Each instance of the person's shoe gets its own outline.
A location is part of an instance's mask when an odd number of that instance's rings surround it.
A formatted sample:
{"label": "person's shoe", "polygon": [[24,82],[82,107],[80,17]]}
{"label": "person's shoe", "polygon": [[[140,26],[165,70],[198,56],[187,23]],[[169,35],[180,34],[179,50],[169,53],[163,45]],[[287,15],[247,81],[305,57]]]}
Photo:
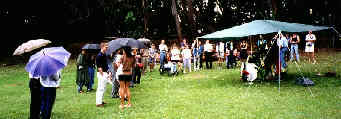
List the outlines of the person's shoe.
{"label": "person's shoe", "polygon": [[121,104],[122,105],[119,105],[120,110],[121,109],[124,109],[125,106]]}
{"label": "person's shoe", "polygon": [[79,93],[83,93],[83,91],[79,91]]}
{"label": "person's shoe", "polygon": [[119,96],[118,95],[114,95],[114,96],[111,97],[113,98],[119,98]]}
{"label": "person's shoe", "polygon": [[106,103],[106,102],[102,102],[103,105],[108,103]]}
{"label": "person's shoe", "polygon": [[104,104],[96,104],[96,107],[104,107]]}
{"label": "person's shoe", "polygon": [[131,104],[128,104],[126,105],[123,106],[129,108],[131,107]]}

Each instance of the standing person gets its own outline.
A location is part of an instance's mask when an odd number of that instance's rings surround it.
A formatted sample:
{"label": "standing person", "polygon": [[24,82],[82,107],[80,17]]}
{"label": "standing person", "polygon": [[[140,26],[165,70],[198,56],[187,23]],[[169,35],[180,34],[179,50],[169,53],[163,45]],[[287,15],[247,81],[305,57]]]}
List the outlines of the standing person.
{"label": "standing person", "polygon": [[199,43],[197,42],[199,42],[197,38],[196,41],[195,39],[193,45],[192,43],[193,55],[194,67],[194,71],[200,70],[199,69],[199,64],[200,60],[199,53]]}
{"label": "standing person", "polygon": [[204,46],[205,57],[206,63],[206,68],[208,69],[212,69],[212,59],[211,59],[213,51],[213,47],[212,44],[209,43],[209,40],[206,40],[206,42]]}
{"label": "standing person", "polygon": [[224,60],[225,53],[224,49],[225,47],[223,42],[219,42],[217,47],[218,57],[218,63],[219,69],[222,69],[223,60]]}
{"label": "standing person", "polygon": [[96,93],[96,107],[103,107],[105,103],[106,104],[103,100],[103,96],[105,91],[105,88],[109,80],[111,74],[108,73],[108,70],[109,68],[107,64],[107,57],[105,53],[107,51],[108,45],[108,44],[103,42],[103,43],[100,44],[101,50],[96,57],[97,72],[98,84],[97,90]]}
{"label": "standing person", "polygon": [[183,38],[183,40],[180,44],[180,46],[181,50],[185,49],[186,45],[187,45],[187,41],[186,38]]}
{"label": "standing person", "polygon": [[[120,90],[120,96],[121,98],[120,103],[121,101],[119,108],[122,109],[125,107],[131,107],[131,96],[130,91],[128,87],[130,86],[130,83],[132,79],[132,71],[135,66],[135,58],[131,53],[131,49],[130,47],[126,47],[124,48],[123,49],[123,57],[122,57],[120,62],[117,63],[117,66],[120,68],[122,68],[122,73],[123,74],[119,75]],[[124,105],[124,97],[127,96],[128,100],[128,104],[126,105]]]}
{"label": "standing person", "polygon": [[42,96],[41,105],[41,113],[42,119],[50,119],[52,110],[56,97],[56,88],[59,87],[61,79],[61,69],[54,74],[47,76],[41,76],[40,78],[40,82],[42,86],[41,89]]}
{"label": "standing person", "polygon": [[225,58],[227,70],[228,69],[230,68],[230,63],[231,65],[230,61],[231,62],[229,59],[230,55],[232,54],[230,48],[231,42],[229,41],[228,40],[225,44],[225,56],[226,60]]}
{"label": "standing person", "polygon": [[203,64],[202,66],[203,62],[204,50],[204,46],[201,41],[198,41],[199,49],[198,50],[199,58],[199,62],[200,66],[199,64],[199,69],[202,69],[203,68]]}
{"label": "standing person", "polygon": [[241,65],[241,75],[242,73],[242,72],[244,69],[246,65],[247,64],[245,64],[248,57],[247,49],[248,45],[244,39],[240,44],[240,48],[241,50],[240,55],[240,59],[242,64]]}
{"label": "standing person", "polygon": [[300,41],[300,38],[295,32],[292,37],[291,36],[289,43],[290,41],[291,46],[290,55],[290,61],[293,61],[294,54],[295,52],[296,57],[296,61],[299,62],[299,56],[298,45]]}
{"label": "standing person", "polygon": [[89,75],[89,79],[90,77],[88,85],[90,86],[88,86],[90,90],[87,91],[91,91],[95,89],[93,89],[94,80],[95,66],[96,68],[95,64],[96,66],[95,61],[96,58],[95,55],[90,55],[90,57],[88,61],[89,61],[88,65],[89,65],[88,71]]}
{"label": "standing person", "polygon": [[142,59],[141,56],[140,51],[139,53],[137,49],[134,49],[133,56],[135,56],[135,64],[136,62],[135,66],[136,65],[133,69],[133,75],[132,73],[133,78],[132,83],[131,81],[130,87],[134,87],[134,84],[140,84],[141,75],[141,71],[143,67]]}
{"label": "standing person", "polygon": [[190,51],[188,44],[187,46],[186,44],[185,49],[183,49],[181,55],[182,53],[183,59],[184,69],[184,73],[186,73],[186,69],[187,67],[187,71],[190,72],[191,72],[191,59],[192,55],[191,50]]}
{"label": "standing person", "polygon": [[89,92],[91,89],[88,84],[89,84],[89,79],[90,79],[88,70],[89,68],[88,69],[88,64],[87,64],[88,62],[86,56],[86,51],[83,49],[79,55],[77,59],[77,78],[76,82],[78,86],[78,88],[77,88],[79,93],[80,93],[84,92],[82,90],[83,84],[85,87],[86,85]]}
{"label": "standing person", "polygon": [[150,49],[149,47],[149,54],[148,52],[149,62],[150,72],[152,72],[154,68],[155,62],[156,58],[155,60],[156,54],[155,44],[153,44],[152,44]]}
{"label": "standing person", "polygon": [[280,66],[282,71],[284,71],[284,70],[287,66],[285,59],[286,54],[288,50],[288,41],[286,37],[283,37],[285,36],[281,33],[280,32],[279,37],[277,41],[278,45],[280,49],[280,60],[281,66]]}
{"label": "standing person", "polygon": [[165,45],[165,40],[161,40],[161,44],[159,45],[160,59],[160,69],[163,69],[163,67],[166,61],[166,53],[168,52],[168,48],[166,44]]}
{"label": "standing person", "polygon": [[35,77],[30,73],[29,74],[29,80],[30,78],[29,85],[31,97],[30,110],[30,119],[38,119],[40,118],[41,100],[42,100],[41,89],[42,85],[41,87],[39,76]]}
{"label": "standing person", "polygon": [[312,35],[312,31],[308,31],[310,32],[306,35],[306,40],[305,38],[306,44],[305,51],[309,56],[309,61],[310,63],[313,59],[313,64],[317,63],[316,62],[314,54],[314,46],[316,39],[316,37],[313,33]]}
{"label": "standing person", "polygon": [[143,67],[142,68],[142,74],[144,75],[148,67],[148,63],[149,57],[148,59],[149,55],[149,50],[147,49],[141,49],[140,53],[141,51],[141,54]]}
{"label": "standing person", "polygon": [[121,50],[117,50],[114,56],[112,57],[114,57],[112,62],[109,63],[112,63],[112,66],[114,70],[112,74],[112,90],[111,94],[112,98],[119,98],[119,87],[118,76],[117,76],[119,71],[118,71],[116,66],[115,65],[116,62],[122,57],[122,53]]}

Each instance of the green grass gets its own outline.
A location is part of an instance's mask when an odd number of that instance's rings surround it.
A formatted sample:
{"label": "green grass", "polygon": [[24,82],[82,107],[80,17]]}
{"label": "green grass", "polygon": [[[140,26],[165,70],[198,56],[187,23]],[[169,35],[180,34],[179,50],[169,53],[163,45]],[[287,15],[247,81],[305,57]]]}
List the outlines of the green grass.
{"label": "green grass", "polygon": [[[57,89],[57,98],[53,110],[52,119],[102,119],[125,118],[167,118],[171,119],[180,118],[201,118],[205,119],[222,118],[238,118],[247,119],[252,118],[259,119],[270,118],[297,119],[327,118],[329,119],[341,117],[341,82],[340,78],[341,58],[341,53],[334,55],[323,53],[319,55],[319,64],[315,66],[304,62],[300,63],[302,67],[303,75],[312,79],[317,85],[309,88],[300,86],[293,84],[298,71],[294,64],[289,63],[289,67],[287,80],[281,82],[280,93],[278,90],[278,83],[273,81],[257,82],[253,85],[249,85],[240,81],[239,69],[206,70],[184,74],[174,77],[160,76],[158,72],[148,73],[142,78],[142,83],[135,88],[131,89],[133,107],[122,110],[118,109],[119,100],[110,98],[111,84],[107,85],[104,100],[109,103],[103,108],[99,108],[95,107],[95,92],[81,94],[77,94],[75,80],[75,68],[74,61],[71,60],[68,66],[63,70],[61,88]],[[29,112],[30,97],[28,85],[28,75],[24,68],[24,64],[0,68],[0,119],[23,119],[28,118]],[[313,75],[318,71],[323,74],[330,70],[339,72],[337,77],[317,77]]]}

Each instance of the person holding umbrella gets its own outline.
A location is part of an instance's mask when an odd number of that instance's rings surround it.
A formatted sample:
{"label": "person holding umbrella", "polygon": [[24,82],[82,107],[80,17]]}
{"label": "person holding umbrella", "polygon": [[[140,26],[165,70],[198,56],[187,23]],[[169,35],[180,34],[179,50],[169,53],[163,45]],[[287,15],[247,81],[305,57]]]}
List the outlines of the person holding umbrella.
{"label": "person holding umbrella", "polygon": [[[120,90],[119,89],[120,93],[119,93],[121,98],[120,103],[121,101],[119,108],[122,109],[125,107],[131,107],[131,97],[129,88],[131,80],[132,80],[132,76],[133,70],[134,69],[136,65],[135,58],[131,53],[131,48],[129,47],[124,47],[123,50],[123,55],[120,62],[117,62],[117,64],[115,64],[119,67],[117,68],[121,68],[123,72],[121,75],[119,75]],[[126,105],[124,105],[124,97],[127,96],[128,100],[128,104]]]}
{"label": "person holding umbrella", "polygon": [[53,106],[56,98],[56,88],[59,87],[61,79],[61,70],[60,70],[55,73],[51,75],[47,76],[41,76],[40,78],[40,82],[42,86],[41,91],[42,95],[41,106],[42,119],[50,119],[52,111]]}
{"label": "person holding umbrella", "polygon": [[33,76],[30,72],[29,75],[29,80],[30,78],[29,85],[31,95],[30,112],[30,119],[38,119],[40,118],[40,114],[41,98],[41,89],[40,91],[41,86],[40,82],[40,78],[39,76],[33,77]]}
{"label": "person holding umbrella", "polygon": [[78,86],[77,90],[78,90],[79,94],[80,93],[84,92],[82,90],[83,85],[87,86],[87,91],[90,91],[91,89],[91,88],[89,84],[90,83],[89,79],[90,79],[88,70],[89,70],[88,62],[87,61],[85,48],[84,50],[83,48],[77,59],[77,78],[76,82]]}
{"label": "person holding umbrella", "polygon": [[96,57],[97,72],[98,84],[97,90],[96,93],[96,106],[98,107],[102,107],[107,103],[103,102],[103,97],[105,90],[106,84],[109,83],[109,79],[110,75],[108,72],[109,66],[108,68],[107,61],[107,57],[106,53],[108,46],[108,44],[104,42],[100,44],[101,50]]}
{"label": "person holding umbrella", "polygon": [[[38,97],[34,97],[38,100],[34,103],[34,110],[35,115],[30,115],[31,117],[29,118],[39,118],[39,113],[37,109],[40,108],[41,110],[41,115],[43,119],[50,119],[53,105],[55,100],[56,94],[56,88],[59,87],[60,82],[61,78],[61,69],[65,67],[67,64],[68,60],[70,56],[70,53],[66,51],[63,47],[53,47],[49,48],[45,48],[39,52],[31,56],[28,63],[26,65],[25,70],[29,73],[31,78],[35,78],[39,77],[39,81],[41,85],[36,84],[34,89],[37,90],[36,88],[40,86],[41,86],[40,92],[40,96],[37,96],[38,91],[34,94]],[[38,102],[41,95],[41,103]],[[33,98],[32,95],[31,94],[31,98]],[[32,79],[35,80],[37,79]]]}

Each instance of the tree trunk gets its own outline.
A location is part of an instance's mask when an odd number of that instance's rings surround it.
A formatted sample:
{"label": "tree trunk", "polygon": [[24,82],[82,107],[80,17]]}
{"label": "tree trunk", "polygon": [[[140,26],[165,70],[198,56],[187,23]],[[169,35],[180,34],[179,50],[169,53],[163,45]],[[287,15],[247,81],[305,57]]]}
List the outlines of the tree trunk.
{"label": "tree trunk", "polygon": [[271,1],[272,5],[271,3],[273,11],[272,15],[274,19],[276,19],[277,11],[278,11],[277,2],[279,1],[275,0],[271,0],[272,2]]}
{"label": "tree trunk", "polygon": [[176,8],[176,4],[175,0],[172,0],[172,13],[174,17],[176,22],[176,26],[178,37],[179,42],[183,41],[182,40],[182,36],[180,22],[178,18],[178,14]]}
{"label": "tree trunk", "polygon": [[145,0],[142,0],[142,6],[144,18],[144,32],[143,36],[146,37],[148,30],[147,26],[148,22],[148,18],[147,17],[145,8],[146,8],[145,4]]}
{"label": "tree trunk", "polygon": [[188,9],[187,16],[190,29],[190,31],[188,35],[189,36],[192,38],[196,35],[196,25],[194,19],[194,11],[192,3],[192,0],[186,0],[187,7]]}

